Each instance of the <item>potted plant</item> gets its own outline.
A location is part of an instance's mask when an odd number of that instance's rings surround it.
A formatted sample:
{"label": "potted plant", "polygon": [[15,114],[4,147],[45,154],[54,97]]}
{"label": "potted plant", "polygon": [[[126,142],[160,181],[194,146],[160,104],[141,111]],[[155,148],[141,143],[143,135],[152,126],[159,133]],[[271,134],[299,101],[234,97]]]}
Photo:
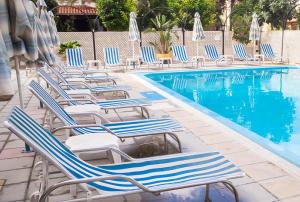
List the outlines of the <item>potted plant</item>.
{"label": "potted plant", "polygon": [[74,48],[79,47],[81,46],[79,42],[77,41],[67,41],[69,42],[61,43],[58,51],[59,55],[60,55],[64,58],[64,62],[66,59],[66,49],[70,48]]}
{"label": "potted plant", "polygon": [[159,41],[151,42],[149,43],[154,46],[157,52],[157,57],[160,58],[170,58],[171,56],[172,37],[173,35],[178,38],[178,36],[174,33],[172,33],[172,29],[174,25],[170,20],[167,20],[165,15],[159,15],[154,18],[156,19],[151,19],[152,25],[153,23],[153,28],[148,29],[148,32],[154,32],[159,34]]}

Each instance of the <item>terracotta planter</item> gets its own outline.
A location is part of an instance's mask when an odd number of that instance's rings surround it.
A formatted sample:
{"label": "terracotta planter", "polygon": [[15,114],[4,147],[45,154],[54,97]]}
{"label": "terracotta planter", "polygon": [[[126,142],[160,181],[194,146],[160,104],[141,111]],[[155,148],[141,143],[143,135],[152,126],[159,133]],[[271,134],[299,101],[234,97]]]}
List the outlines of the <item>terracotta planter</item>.
{"label": "terracotta planter", "polygon": [[171,58],[172,56],[171,51],[170,53],[162,54],[156,54],[157,58],[161,59],[162,58]]}

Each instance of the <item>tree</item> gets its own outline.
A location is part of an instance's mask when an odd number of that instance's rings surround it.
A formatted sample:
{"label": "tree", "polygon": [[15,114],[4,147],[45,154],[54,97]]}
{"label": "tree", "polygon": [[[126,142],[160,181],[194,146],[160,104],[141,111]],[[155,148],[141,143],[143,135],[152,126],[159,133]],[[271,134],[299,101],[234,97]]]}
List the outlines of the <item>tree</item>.
{"label": "tree", "polygon": [[298,4],[298,0],[259,0],[259,7],[261,11],[263,17],[266,22],[271,24],[273,28],[277,28],[278,29],[282,27],[282,24],[286,19],[291,20],[292,18],[296,16],[296,12],[295,8],[294,11],[292,8],[296,6]]}
{"label": "tree", "polygon": [[[252,19],[252,16],[253,12],[259,13],[258,10],[258,2],[253,0],[243,0],[239,2],[238,2],[233,6],[232,13],[230,17],[231,25],[233,33],[233,38],[238,41],[242,43],[247,44],[250,42],[249,39],[249,32]],[[259,22],[263,22],[260,19]]]}
{"label": "tree", "polygon": [[136,0],[97,0],[97,13],[99,17],[100,20],[106,29],[112,31],[124,31],[128,29],[129,19],[129,15],[131,11],[135,11],[136,7]]}
{"label": "tree", "polygon": [[213,25],[215,25],[216,21],[216,2],[213,0],[168,0],[168,5],[172,12],[172,17],[174,22],[175,21],[177,25],[177,26],[181,27],[184,23],[185,27],[189,30],[192,30],[193,24],[193,18],[195,13],[198,12],[200,13],[201,17],[202,24],[204,28],[207,28]]}

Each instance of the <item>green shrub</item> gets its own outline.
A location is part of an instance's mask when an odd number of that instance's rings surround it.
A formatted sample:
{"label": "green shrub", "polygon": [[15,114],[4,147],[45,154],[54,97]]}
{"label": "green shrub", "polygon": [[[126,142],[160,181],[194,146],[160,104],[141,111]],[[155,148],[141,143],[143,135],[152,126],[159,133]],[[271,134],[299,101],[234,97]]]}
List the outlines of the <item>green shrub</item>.
{"label": "green shrub", "polygon": [[59,54],[64,55],[67,48],[74,48],[79,47],[81,46],[79,42],[77,41],[70,41],[60,44],[59,53]]}

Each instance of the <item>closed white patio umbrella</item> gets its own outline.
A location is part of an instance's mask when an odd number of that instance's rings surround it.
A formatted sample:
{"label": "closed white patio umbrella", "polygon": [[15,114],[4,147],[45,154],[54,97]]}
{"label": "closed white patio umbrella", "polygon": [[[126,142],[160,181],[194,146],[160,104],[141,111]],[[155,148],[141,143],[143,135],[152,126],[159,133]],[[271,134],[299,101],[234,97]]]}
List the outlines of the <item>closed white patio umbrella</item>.
{"label": "closed white patio umbrella", "polygon": [[250,28],[249,36],[249,40],[253,42],[253,56],[255,55],[256,45],[256,41],[259,41],[260,39],[260,28],[257,18],[257,14],[255,13],[253,13],[252,18],[252,22]]}
{"label": "closed white patio umbrella", "polygon": [[50,17],[51,22],[48,22],[49,25],[50,23],[52,24],[48,27],[50,27],[50,31],[49,29],[52,38],[52,42],[54,46],[54,47],[58,47],[60,44],[60,42],[57,29],[56,24],[54,17],[54,15],[52,11],[48,11],[48,14]]}
{"label": "closed white patio umbrella", "polygon": [[133,42],[132,43],[132,54],[133,54],[132,58],[134,59],[135,55],[134,42],[136,41],[140,41],[140,36],[137,24],[136,18],[136,14],[133,12],[130,13],[129,30],[129,41]]}
{"label": "closed white patio umbrella", "polygon": [[204,32],[200,18],[200,16],[198,12],[196,12],[194,16],[194,21],[192,37],[192,41],[196,41],[197,43],[197,58],[199,55],[199,47],[198,42],[203,39],[205,38]]}

